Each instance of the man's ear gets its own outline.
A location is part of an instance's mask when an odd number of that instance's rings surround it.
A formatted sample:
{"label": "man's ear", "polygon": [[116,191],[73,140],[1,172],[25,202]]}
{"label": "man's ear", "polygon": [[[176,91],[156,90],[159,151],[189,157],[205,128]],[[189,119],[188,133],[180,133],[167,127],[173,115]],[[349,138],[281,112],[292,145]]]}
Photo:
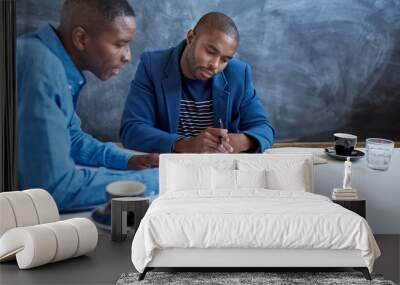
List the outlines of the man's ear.
{"label": "man's ear", "polygon": [[72,39],[73,43],[78,50],[80,51],[84,51],[86,48],[87,43],[88,39],[88,35],[86,31],[82,27],[78,26],[78,27],[73,28],[72,33]]}
{"label": "man's ear", "polygon": [[188,46],[189,45],[193,42],[195,35],[195,33],[193,29],[191,29],[187,32],[187,36],[186,41]]}

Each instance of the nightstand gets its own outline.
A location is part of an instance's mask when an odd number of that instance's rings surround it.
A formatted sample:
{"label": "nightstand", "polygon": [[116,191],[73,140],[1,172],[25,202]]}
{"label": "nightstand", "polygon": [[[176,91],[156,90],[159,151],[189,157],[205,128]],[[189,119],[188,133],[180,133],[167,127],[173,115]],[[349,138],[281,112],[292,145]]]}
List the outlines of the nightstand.
{"label": "nightstand", "polygon": [[352,211],[356,213],[364,218],[366,218],[366,200],[364,199],[358,199],[356,200],[332,200],[333,202],[338,204],[347,209]]}

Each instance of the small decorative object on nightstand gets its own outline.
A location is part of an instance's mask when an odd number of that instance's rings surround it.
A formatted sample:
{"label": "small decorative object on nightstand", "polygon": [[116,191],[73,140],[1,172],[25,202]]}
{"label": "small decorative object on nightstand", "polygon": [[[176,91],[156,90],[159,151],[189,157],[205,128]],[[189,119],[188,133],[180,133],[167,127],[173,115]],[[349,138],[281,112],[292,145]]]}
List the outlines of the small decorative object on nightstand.
{"label": "small decorative object on nightstand", "polygon": [[366,201],[365,199],[347,200],[339,200],[333,199],[332,201],[342,206],[343,207],[356,213],[364,218],[366,218]]}
{"label": "small decorative object on nightstand", "polygon": [[334,188],[332,195],[332,199],[343,200],[357,200],[358,196],[357,189],[353,188],[352,188],[351,184],[352,180],[352,173],[350,157],[347,157],[347,159],[344,164],[344,175],[342,188]]}

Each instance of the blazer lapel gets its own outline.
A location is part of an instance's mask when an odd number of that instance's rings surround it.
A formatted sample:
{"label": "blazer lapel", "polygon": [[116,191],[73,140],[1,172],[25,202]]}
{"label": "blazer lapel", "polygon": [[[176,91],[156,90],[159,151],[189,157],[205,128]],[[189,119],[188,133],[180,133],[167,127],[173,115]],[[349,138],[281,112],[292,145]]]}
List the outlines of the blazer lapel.
{"label": "blazer lapel", "polygon": [[179,120],[181,95],[182,91],[180,65],[180,56],[182,51],[185,46],[185,41],[182,41],[173,51],[168,62],[164,71],[165,76],[162,81],[162,86],[164,94],[164,100],[166,103],[168,119],[169,124],[170,132],[177,133],[178,126]]}
{"label": "blazer lapel", "polygon": [[214,127],[219,127],[219,119],[221,119],[225,128],[229,127],[228,126],[228,118],[231,114],[228,114],[228,110],[230,110],[229,106],[230,102],[229,97],[230,94],[227,81],[223,72],[220,73],[213,78],[212,87],[213,108],[214,116]]}
{"label": "blazer lapel", "polygon": [[164,94],[164,100],[166,103],[168,120],[169,124],[170,132],[177,133],[180,109],[181,94],[182,90],[181,85],[181,80],[180,76],[173,76],[172,74],[167,77],[165,77],[162,83]]}

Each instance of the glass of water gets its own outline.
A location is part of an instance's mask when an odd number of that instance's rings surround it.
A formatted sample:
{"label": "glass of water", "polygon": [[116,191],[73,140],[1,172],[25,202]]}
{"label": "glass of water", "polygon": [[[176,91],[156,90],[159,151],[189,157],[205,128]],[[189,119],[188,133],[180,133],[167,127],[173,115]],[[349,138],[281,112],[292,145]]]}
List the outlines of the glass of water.
{"label": "glass of water", "polygon": [[367,164],[369,168],[378,170],[382,170],[384,171],[388,169],[391,158],[392,153],[394,146],[394,142],[390,140],[378,138],[367,138],[366,141],[366,154]]}

